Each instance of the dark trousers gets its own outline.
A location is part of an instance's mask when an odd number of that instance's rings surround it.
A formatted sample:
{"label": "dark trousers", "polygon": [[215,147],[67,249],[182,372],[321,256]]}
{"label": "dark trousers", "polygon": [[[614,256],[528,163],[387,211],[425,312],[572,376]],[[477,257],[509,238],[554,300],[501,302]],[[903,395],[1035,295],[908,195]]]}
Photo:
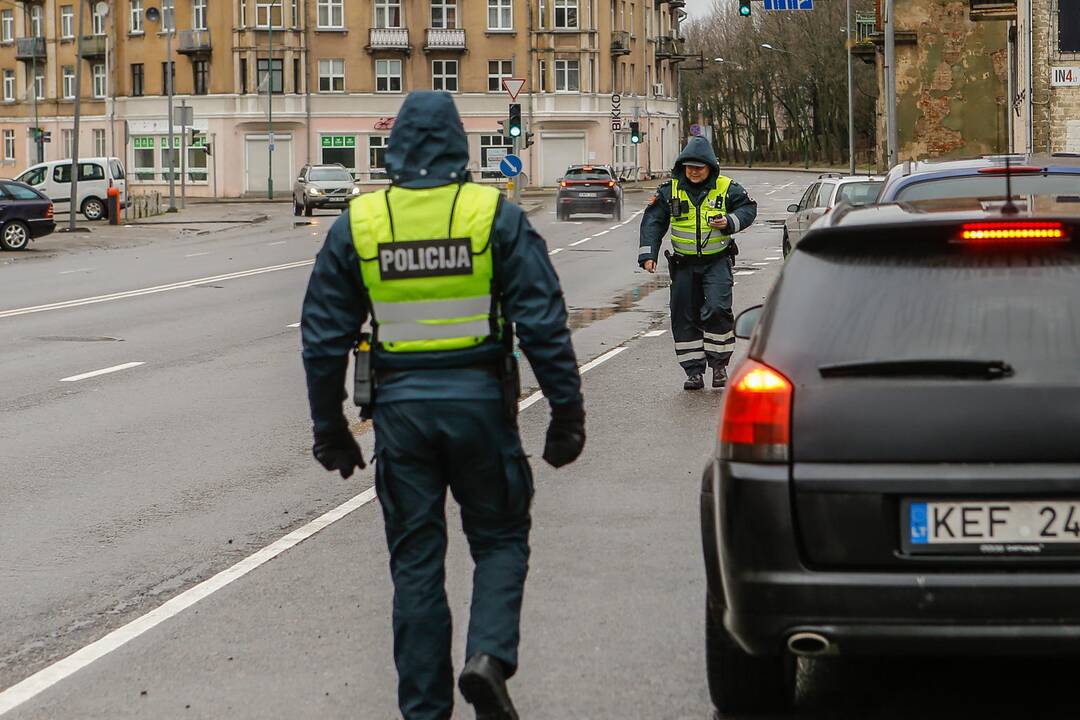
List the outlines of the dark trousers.
{"label": "dark trousers", "polygon": [[672,331],[677,359],[688,376],[703,373],[707,367],[726,367],[734,349],[732,301],[734,258],[727,253],[715,259],[704,261],[689,261],[673,256],[669,264],[671,277],[670,304]]}
{"label": "dark trousers", "polygon": [[506,419],[501,401],[441,401],[391,403],[375,407],[376,489],[383,511],[394,589],[393,612],[394,652],[399,679],[399,706],[405,720],[445,720],[451,716],[454,697],[454,676],[451,658],[451,617],[444,588],[447,539],[445,508],[447,487],[461,507],[461,520],[475,566],[466,658],[485,652],[503,661],[511,674],[516,670],[521,603],[529,556],[530,507],[533,490],[532,476],[515,425]]}

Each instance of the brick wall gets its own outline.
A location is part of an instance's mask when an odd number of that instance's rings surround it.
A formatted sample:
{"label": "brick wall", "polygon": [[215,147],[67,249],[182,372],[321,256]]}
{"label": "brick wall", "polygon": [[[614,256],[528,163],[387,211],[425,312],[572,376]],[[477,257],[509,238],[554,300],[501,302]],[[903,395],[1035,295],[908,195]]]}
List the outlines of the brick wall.
{"label": "brick wall", "polygon": [[1059,49],[1059,30],[1058,26],[1059,8],[1058,0],[1032,0],[1033,50],[1033,130],[1034,150],[1038,152],[1080,152],[1080,87],[1052,87],[1050,80],[1052,68],[1065,66],[1080,67],[1080,52],[1063,53]]}

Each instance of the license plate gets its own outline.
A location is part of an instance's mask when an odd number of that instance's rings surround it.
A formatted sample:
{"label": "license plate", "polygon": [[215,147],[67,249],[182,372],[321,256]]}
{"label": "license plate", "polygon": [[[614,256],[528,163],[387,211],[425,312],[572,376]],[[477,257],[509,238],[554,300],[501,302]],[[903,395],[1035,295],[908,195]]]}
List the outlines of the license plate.
{"label": "license plate", "polygon": [[913,554],[958,554],[1013,555],[1068,554],[1080,553],[1080,500],[958,500],[936,501],[909,500],[903,503],[901,521],[903,550]]}
{"label": "license plate", "polygon": [[592,192],[582,192],[578,194],[578,196],[583,198],[588,197],[590,198],[599,196],[598,195],[598,193]]}

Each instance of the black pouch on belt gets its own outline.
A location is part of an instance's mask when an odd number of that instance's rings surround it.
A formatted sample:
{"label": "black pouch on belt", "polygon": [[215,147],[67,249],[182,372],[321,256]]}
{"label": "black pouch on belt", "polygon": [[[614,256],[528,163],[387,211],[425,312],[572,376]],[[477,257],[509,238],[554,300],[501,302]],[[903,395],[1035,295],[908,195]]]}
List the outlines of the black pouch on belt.
{"label": "black pouch on belt", "polygon": [[354,379],[353,396],[354,404],[361,409],[360,416],[365,419],[370,419],[373,411],[375,392],[375,380],[371,364],[371,338],[369,334],[363,333],[354,351]]}

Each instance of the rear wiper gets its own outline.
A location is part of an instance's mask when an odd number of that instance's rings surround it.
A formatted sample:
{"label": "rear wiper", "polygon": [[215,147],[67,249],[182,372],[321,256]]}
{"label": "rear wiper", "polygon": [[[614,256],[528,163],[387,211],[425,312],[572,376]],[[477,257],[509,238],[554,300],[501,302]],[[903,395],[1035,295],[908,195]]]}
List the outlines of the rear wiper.
{"label": "rear wiper", "polygon": [[978,378],[990,380],[1006,378],[1014,374],[1014,368],[1006,362],[998,360],[915,359],[909,360],[868,360],[838,363],[819,366],[819,372],[823,378],[846,377],[933,377]]}

